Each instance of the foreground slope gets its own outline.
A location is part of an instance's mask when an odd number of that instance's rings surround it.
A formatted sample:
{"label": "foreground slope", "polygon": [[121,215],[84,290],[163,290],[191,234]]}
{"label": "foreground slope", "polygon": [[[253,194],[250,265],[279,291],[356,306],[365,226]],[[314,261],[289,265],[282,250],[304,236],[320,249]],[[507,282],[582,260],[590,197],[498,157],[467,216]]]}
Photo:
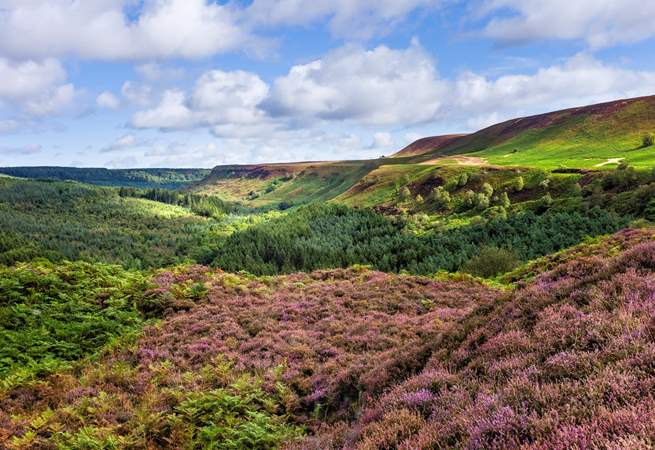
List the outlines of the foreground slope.
{"label": "foreground slope", "polygon": [[[391,275],[359,268],[260,278],[232,275],[197,265],[159,271],[146,292],[135,299],[140,315],[163,318],[146,326],[141,334],[120,340],[70,370],[59,370],[36,381],[4,380],[0,389],[0,448],[296,448],[302,449],[529,448],[541,449],[596,448],[651,449],[655,443],[655,335],[653,321],[655,302],[655,230],[625,230],[608,239],[560,253],[547,272],[520,276],[514,290],[495,289],[458,275],[444,279]],[[2,289],[32,290],[33,282],[23,284],[8,283]],[[17,268],[25,277],[42,269],[37,265]],[[132,284],[113,292],[120,298],[133,289]],[[115,305],[126,309],[130,303],[120,302]]]}
{"label": "foreground slope", "polygon": [[304,449],[459,448],[498,449],[521,448],[550,449],[588,448],[615,448],[646,449],[655,446],[655,405],[652,394],[655,389],[655,244],[652,240],[652,231],[629,231],[620,232],[615,242],[634,243],[612,258],[601,247],[598,255],[578,256],[541,275],[500,300],[493,307],[483,306],[461,322],[461,326],[432,357],[422,371],[366,405],[360,417],[352,423],[337,425],[298,447]]}
{"label": "foreground slope", "polygon": [[[315,429],[321,422],[354,418],[364,395],[376,395],[422,368],[446,331],[477,306],[492,302],[500,293],[473,281],[438,281],[427,278],[391,275],[365,270],[334,270],[272,278],[248,278],[196,266],[162,271],[152,280],[154,288],[138,298],[137,308],[148,317],[164,317],[163,322],[147,326],[138,340],[108,349],[103,355],[70,371],[59,372],[34,383],[5,383],[0,389],[0,448],[33,448],[274,448]],[[15,270],[28,271],[28,266]]]}

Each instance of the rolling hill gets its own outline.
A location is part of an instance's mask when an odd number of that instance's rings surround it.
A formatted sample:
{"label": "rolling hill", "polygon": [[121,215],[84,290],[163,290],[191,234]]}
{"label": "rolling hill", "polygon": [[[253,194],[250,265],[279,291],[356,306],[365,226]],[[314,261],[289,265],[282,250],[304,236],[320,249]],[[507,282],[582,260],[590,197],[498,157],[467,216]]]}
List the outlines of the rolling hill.
{"label": "rolling hill", "polygon": [[529,167],[542,167],[551,169],[560,167],[587,168],[599,167],[610,160],[624,159],[636,166],[651,166],[655,160],[653,149],[641,147],[643,134],[655,132],[655,96],[616,101],[509,120],[489,127],[469,135],[428,138],[416,142],[393,156],[418,156],[413,161],[420,162],[428,158],[457,155],[468,155],[483,158],[493,165],[517,165]]}
{"label": "rolling hill", "polygon": [[265,164],[215,167],[207,178],[193,188],[202,192],[215,194],[231,201],[241,201],[255,206],[296,205],[318,200],[331,200],[351,205],[370,206],[388,206],[393,204],[400,184],[409,188],[413,196],[429,194],[434,187],[445,183],[448,178],[462,172],[490,171],[512,173],[519,171],[543,170],[550,171],[600,171],[617,167],[620,162],[625,162],[639,170],[650,170],[655,164],[655,147],[642,147],[643,136],[655,131],[655,96],[616,101],[509,120],[470,134],[456,134],[423,138],[411,144],[390,157],[364,161],[315,162],[282,164]]}

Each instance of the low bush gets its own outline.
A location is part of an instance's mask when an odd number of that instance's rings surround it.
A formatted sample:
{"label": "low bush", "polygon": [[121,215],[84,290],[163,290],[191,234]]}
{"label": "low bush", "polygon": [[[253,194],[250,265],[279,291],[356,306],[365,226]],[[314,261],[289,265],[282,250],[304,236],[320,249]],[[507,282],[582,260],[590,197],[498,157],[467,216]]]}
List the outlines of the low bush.
{"label": "low bush", "polygon": [[464,272],[481,277],[490,278],[503,273],[509,272],[514,269],[519,265],[519,261],[515,254],[508,250],[500,248],[487,246],[482,248],[478,254],[470,259],[462,268]]}

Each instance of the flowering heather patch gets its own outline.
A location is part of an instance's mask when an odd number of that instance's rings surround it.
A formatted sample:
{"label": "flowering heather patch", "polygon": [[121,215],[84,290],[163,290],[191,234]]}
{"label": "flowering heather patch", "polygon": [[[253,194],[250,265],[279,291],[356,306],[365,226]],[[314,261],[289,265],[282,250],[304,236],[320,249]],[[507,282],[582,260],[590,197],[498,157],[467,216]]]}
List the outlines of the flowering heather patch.
{"label": "flowering heather patch", "polygon": [[[432,354],[444,344],[443,340],[479,305],[493,303],[501,293],[471,280],[441,281],[428,278],[392,275],[361,269],[325,271],[271,278],[256,278],[209,271],[201,265],[161,273],[154,278],[153,301],[144,308],[165,319],[146,327],[135,345],[107,350],[102,358],[71,371],[57,373],[35,383],[22,385],[0,392],[0,447],[21,448],[206,448],[275,448],[283,442],[294,442],[302,432],[316,430],[321,423],[355,419],[361,405],[405,379],[421,371]],[[399,420],[407,421],[412,431],[420,431],[425,415],[439,400],[429,387],[398,396]],[[405,428],[387,431],[398,436],[412,435]]]}
{"label": "flowering heather patch", "polygon": [[655,238],[655,233],[652,228],[634,229],[636,228],[627,228],[611,235],[594,238],[589,241],[561,251],[541,257],[502,276],[501,281],[509,283],[528,280],[546,271],[551,270],[560,265],[578,258],[590,256],[608,257],[615,256],[619,253],[640,243],[651,241]]}
{"label": "flowering heather patch", "polygon": [[[582,249],[549,272],[540,275],[492,307],[482,307],[462,321],[459,329],[453,331],[443,348],[431,357],[423,371],[365,404],[358,420],[329,427],[294,447],[305,449],[347,448],[352,449],[415,449],[438,448],[504,449],[519,448],[544,449],[597,448],[645,449],[655,447],[655,243],[644,238],[653,232],[629,231],[620,233],[610,240],[619,251],[600,252],[598,256],[582,256]],[[598,247],[588,253],[597,253]]]}

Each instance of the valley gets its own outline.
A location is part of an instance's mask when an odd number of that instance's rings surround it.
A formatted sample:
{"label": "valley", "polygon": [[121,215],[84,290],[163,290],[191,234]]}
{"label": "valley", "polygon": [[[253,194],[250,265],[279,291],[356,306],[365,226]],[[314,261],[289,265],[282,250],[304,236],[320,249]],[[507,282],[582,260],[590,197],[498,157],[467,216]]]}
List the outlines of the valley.
{"label": "valley", "polygon": [[515,119],[476,132],[424,138],[391,155],[370,160],[227,165],[206,169],[100,169],[37,167],[0,168],[0,429],[0,449],[124,449],[184,448],[247,449],[650,448],[655,444],[653,299],[655,294],[655,149],[647,139],[655,129],[655,97],[642,97]]}

